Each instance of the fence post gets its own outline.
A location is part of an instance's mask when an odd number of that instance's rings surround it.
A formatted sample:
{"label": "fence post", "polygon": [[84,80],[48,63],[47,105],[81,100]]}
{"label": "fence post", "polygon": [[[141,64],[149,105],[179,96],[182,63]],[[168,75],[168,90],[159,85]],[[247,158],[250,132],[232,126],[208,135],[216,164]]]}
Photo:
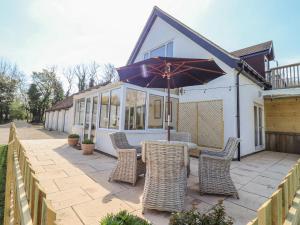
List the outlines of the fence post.
{"label": "fence post", "polygon": [[282,215],[282,196],[282,188],[279,188],[278,190],[273,193],[271,197],[272,209],[272,225],[282,225],[282,220],[283,222]]}
{"label": "fence post", "polygon": [[10,217],[11,199],[12,184],[13,180],[14,180],[12,176],[13,174],[12,165],[13,167],[13,149],[14,141],[12,141],[8,144],[7,155],[7,163],[6,178],[5,197],[4,219],[4,224],[9,224]]}
{"label": "fence post", "polygon": [[43,201],[42,218],[41,225],[55,225],[56,215],[56,214],[53,209],[50,203],[50,201],[44,198]]}
{"label": "fence post", "polygon": [[289,206],[288,205],[288,201],[289,197],[288,196],[288,182],[286,178],[279,186],[282,190],[282,223],[283,223],[288,213]]}
{"label": "fence post", "polygon": [[272,225],[272,214],[271,199],[268,199],[258,210],[258,225]]}

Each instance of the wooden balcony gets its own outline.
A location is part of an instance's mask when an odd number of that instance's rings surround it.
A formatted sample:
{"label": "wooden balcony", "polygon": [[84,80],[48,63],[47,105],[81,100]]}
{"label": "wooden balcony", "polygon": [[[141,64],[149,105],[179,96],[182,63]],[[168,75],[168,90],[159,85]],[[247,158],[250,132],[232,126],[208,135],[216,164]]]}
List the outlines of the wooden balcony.
{"label": "wooden balcony", "polygon": [[271,70],[266,72],[266,80],[272,84],[272,89],[289,88],[291,88],[300,87],[300,63],[294,63],[296,64],[292,64],[269,69]]}

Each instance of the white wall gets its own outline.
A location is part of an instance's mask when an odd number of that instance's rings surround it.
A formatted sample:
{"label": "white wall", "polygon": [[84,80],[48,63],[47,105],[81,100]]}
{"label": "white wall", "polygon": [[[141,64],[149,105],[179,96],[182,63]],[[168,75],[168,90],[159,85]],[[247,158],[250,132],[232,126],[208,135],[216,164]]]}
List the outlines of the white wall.
{"label": "white wall", "polygon": [[[263,111],[263,128],[264,126],[264,104],[262,95],[263,91],[260,87],[255,84],[250,80],[244,76],[240,76],[240,117],[241,133],[240,131],[241,139],[241,155],[246,155],[254,152],[255,151],[263,150],[266,146],[264,145],[258,148],[255,148],[254,121],[254,105],[256,104],[262,107]],[[264,137],[264,129],[263,132],[263,143],[265,143]]]}
{"label": "white wall", "polygon": [[65,120],[64,122],[64,118],[65,110],[59,110],[58,113],[58,125],[57,130],[61,132],[63,132],[64,124]]}
{"label": "white wall", "polygon": [[48,129],[49,119],[49,112],[46,112],[45,115],[45,128]]}
{"label": "white wall", "polygon": [[72,133],[73,119],[73,107],[69,108],[67,111],[66,109],[65,116],[65,122],[64,126],[63,131],[67,133]]}
{"label": "white wall", "polygon": [[226,64],[206,50],[204,49],[196,43],[180,32],[158,17],[157,17],[142,46],[135,60],[135,62],[144,60],[144,53],[161,46],[161,45],[170,41],[173,41],[173,56],[176,57],[197,58],[201,58],[206,59],[213,58],[220,67],[228,74],[232,74],[234,70]]}
{"label": "white wall", "polygon": [[53,116],[52,124],[52,128],[53,130],[57,130],[57,125],[58,115],[58,111],[54,111]]}

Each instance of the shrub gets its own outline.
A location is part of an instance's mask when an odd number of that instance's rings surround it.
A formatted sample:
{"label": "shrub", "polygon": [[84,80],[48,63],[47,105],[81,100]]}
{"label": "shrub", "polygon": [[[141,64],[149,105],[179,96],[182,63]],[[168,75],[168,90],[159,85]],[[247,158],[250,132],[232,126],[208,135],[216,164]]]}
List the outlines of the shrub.
{"label": "shrub", "polygon": [[82,141],[82,144],[94,144],[94,142],[90,139],[86,139]]}
{"label": "shrub", "polygon": [[172,214],[170,220],[169,225],[183,225],[181,224],[190,225],[230,225],[234,224],[232,218],[228,217],[226,214],[224,206],[222,201],[220,201],[217,205],[213,207],[212,211],[206,214],[202,214],[200,213],[195,209],[189,210],[191,211],[186,211]]}
{"label": "shrub", "polygon": [[77,134],[71,134],[67,137],[70,138],[79,138],[79,135]]}
{"label": "shrub", "polygon": [[152,224],[143,219],[129,213],[125,210],[120,212],[116,214],[109,214],[100,221],[100,225],[150,225]]}

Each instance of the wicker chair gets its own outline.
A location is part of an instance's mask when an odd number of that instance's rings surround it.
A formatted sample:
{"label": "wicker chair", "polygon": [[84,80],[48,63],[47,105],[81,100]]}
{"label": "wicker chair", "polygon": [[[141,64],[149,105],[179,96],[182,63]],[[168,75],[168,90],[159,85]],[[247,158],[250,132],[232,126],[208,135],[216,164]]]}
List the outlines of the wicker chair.
{"label": "wicker chair", "polygon": [[206,155],[216,156],[223,157],[228,154],[228,152],[230,149],[230,143],[234,143],[232,142],[237,138],[233,137],[229,137],[229,138],[223,150],[221,151],[204,150],[201,150],[201,154],[208,154]]}
{"label": "wicker chair", "polygon": [[203,193],[214,194],[231,195],[239,198],[237,190],[235,187],[230,175],[230,165],[236,151],[238,147],[239,142],[239,138],[229,138],[225,148],[224,149],[221,154],[217,155],[201,153],[199,160],[199,183],[200,193],[203,194]]}
{"label": "wicker chair", "polygon": [[142,202],[143,206],[143,214],[145,209],[153,209],[163,211],[176,212],[184,210],[184,202],[187,186],[187,175],[188,153],[187,146],[182,144],[173,144],[156,141],[148,141],[143,143],[142,156],[143,161],[146,163],[146,175],[143,198]]}
{"label": "wicker chair", "polygon": [[111,133],[110,136],[113,146],[117,152],[118,159],[116,167],[112,171],[110,176],[109,181],[115,180],[120,181],[127,182],[135,185],[138,176],[145,173],[146,170],[145,165],[142,161],[141,156],[141,147],[133,146],[129,144],[125,133],[121,132]]}
{"label": "wicker chair", "polygon": [[177,141],[190,142],[192,141],[191,134],[187,132],[171,132],[170,135],[170,140],[173,141]]}

